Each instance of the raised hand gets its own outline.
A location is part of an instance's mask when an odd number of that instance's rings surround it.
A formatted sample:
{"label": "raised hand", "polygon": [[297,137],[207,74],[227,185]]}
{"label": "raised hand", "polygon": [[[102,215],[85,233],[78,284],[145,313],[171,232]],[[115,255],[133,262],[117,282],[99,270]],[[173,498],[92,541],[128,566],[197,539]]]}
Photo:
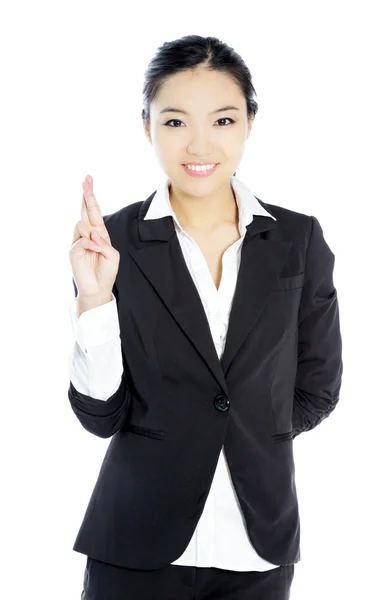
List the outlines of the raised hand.
{"label": "raised hand", "polygon": [[[108,298],[111,294],[119,266],[120,254],[111,244],[110,237],[104,223],[100,208],[93,193],[93,178],[88,175],[82,184],[83,192],[81,210],[81,219],[75,226],[72,244],[69,254],[73,275],[79,295],[84,299]],[[101,235],[98,239],[97,232]]]}

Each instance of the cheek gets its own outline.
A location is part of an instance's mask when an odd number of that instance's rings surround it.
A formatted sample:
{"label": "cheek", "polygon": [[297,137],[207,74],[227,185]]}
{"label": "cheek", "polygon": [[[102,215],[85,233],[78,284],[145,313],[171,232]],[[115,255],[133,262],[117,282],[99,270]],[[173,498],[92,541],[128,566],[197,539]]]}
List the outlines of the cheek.
{"label": "cheek", "polygon": [[170,135],[162,131],[157,132],[153,140],[153,144],[156,151],[158,155],[166,157],[175,157],[179,151],[182,146],[182,140],[180,136]]}
{"label": "cheek", "polygon": [[228,150],[229,155],[237,158],[242,156],[245,150],[246,144],[246,137],[239,135],[237,131],[236,133],[231,134],[230,139],[225,140],[227,141],[226,146]]}
{"label": "cheek", "polygon": [[225,136],[222,136],[221,139],[217,137],[217,145],[220,145],[223,150],[227,156],[238,156],[238,154],[242,155],[243,154],[246,142],[246,137],[243,132],[238,129],[233,128],[230,132],[226,132]]}
{"label": "cheek", "polygon": [[181,165],[185,158],[185,147],[173,143],[169,144],[165,144],[161,146],[159,157],[163,165],[166,165],[170,169],[174,168],[178,169]]}

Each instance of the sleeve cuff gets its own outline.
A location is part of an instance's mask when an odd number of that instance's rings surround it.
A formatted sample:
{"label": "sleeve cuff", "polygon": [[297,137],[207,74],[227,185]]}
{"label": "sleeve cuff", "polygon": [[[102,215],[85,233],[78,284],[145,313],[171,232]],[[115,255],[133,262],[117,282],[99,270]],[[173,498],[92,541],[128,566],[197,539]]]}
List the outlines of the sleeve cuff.
{"label": "sleeve cuff", "polygon": [[73,298],[70,303],[70,313],[73,332],[75,339],[86,355],[88,348],[98,345],[120,337],[120,330],[116,300],[112,292],[112,300],[109,302],[98,307],[85,311],[78,317],[77,297]]}

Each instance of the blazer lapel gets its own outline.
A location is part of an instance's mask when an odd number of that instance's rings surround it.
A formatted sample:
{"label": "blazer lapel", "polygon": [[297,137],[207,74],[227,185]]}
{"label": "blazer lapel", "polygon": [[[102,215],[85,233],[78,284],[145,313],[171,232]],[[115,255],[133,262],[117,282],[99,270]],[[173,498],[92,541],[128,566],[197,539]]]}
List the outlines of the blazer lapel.
{"label": "blazer lapel", "polygon": [[179,325],[204,360],[222,388],[228,394],[226,375],[231,363],[251,329],[255,324],[263,309],[286,260],[291,243],[260,238],[259,234],[273,229],[277,226],[271,217],[254,215],[252,222],[248,225],[242,248],[240,267],[230,315],[225,348],[220,361],[211,334],[209,324],[200,297],[185,261],[171,216],[150,220],[143,220],[154,193],[140,207],[138,215],[138,234],[136,242],[130,245],[129,253],[143,273],[148,279]]}
{"label": "blazer lapel", "polygon": [[241,251],[241,261],[229,321],[225,347],[221,360],[221,364],[225,377],[233,359],[250,331],[255,325],[261,314],[286,261],[291,242],[272,240],[259,236],[260,233],[275,229],[276,225],[275,221],[270,217],[254,215],[253,220],[247,227],[247,232],[244,239]]}

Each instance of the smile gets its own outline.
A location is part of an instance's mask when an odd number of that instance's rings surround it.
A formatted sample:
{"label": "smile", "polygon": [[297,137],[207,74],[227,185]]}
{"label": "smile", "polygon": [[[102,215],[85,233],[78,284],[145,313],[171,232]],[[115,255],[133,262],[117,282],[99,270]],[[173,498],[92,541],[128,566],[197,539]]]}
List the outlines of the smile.
{"label": "smile", "polygon": [[188,166],[186,165],[182,165],[185,171],[192,177],[207,177],[214,173],[219,165],[219,163],[215,164],[205,165],[193,165]]}

